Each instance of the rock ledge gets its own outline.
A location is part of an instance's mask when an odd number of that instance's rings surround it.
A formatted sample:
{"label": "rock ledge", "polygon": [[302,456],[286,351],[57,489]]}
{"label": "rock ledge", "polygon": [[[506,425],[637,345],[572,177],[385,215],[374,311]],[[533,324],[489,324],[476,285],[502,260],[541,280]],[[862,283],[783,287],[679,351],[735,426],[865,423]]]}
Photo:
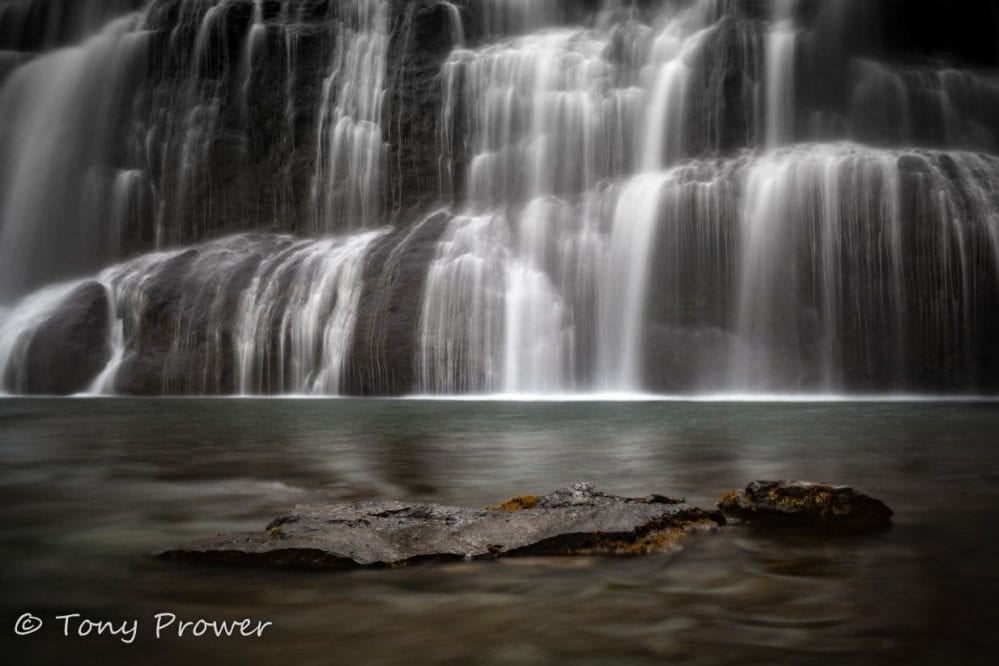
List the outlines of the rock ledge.
{"label": "rock ledge", "polygon": [[876,531],[889,527],[892,511],[882,502],[846,486],[797,481],[755,481],[742,490],[728,493],[718,504],[720,511],[705,510],[663,495],[629,498],[603,493],[587,483],[578,483],[541,496],[522,495],[485,510],[422,502],[366,501],[299,505],[258,532],[219,535],[162,552],[161,559],[201,563],[305,569],[385,568],[420,563],[537,555],[635,555],[676,550],[689,533],[715,530],[726,523],[725,514],[756,526],[793,526],[819,530]]}
{"label": "rock ledge", "polygon": [[417,563],[532,555],[610,554],[627,555],[673,550],[689,532],[712,530],[726,522],[721,513],[693,507],[680,500],[657,495],[640,498],[626,498],[606,494],[583,482],[544,495],[515,498],[494,509],[473,509],[418,502],[374,501],[297,505],[292,512],[277,519],[260,532],[219,535],[158,554],[161,559],[313,569],[381,568]]}

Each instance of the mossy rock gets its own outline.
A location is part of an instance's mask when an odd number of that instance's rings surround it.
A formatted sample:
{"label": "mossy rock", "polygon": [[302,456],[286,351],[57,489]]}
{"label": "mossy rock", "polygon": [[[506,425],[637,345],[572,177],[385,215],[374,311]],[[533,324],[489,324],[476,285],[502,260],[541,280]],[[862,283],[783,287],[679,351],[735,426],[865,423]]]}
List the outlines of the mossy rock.
{"label": "mossy rock", "polygon": [[859,492],[851,487],[803,481],[785,481],[757,481],[748,485],[744,491],[733,491],[726,494],[718,503],[718,507],[727,515],[754,523],[783,523],[788,525],[871,530],[884,529],[890,525],[893,512],[882,501]]}

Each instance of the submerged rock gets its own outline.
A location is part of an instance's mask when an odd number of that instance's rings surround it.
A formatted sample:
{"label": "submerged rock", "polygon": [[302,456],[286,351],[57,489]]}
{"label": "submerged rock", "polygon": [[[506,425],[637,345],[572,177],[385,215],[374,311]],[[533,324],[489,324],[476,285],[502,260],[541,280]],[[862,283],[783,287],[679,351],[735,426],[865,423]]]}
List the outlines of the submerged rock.
{"label": "submerged rock", "polygon": [[640,498],[625,498],[602,493],[589,484],[579,483],[546,495],[514,498],[493,509],[474,509],[419,502],[371,501],[300,505],[259,532],[220,535],[160,553],[161,559],[299,568],[340,569],[395,566],[423,562],[481,559],[522,555],[637,554],[673,550],[686,533],[715,529],[726,521],[719,512],[695,508],[679,500],[656,495]]}
{"label": "submerged rock", "polygon": [[893,513],[882,501],[859,492],[848,486],[841,486],[801,481],[757,481],[748,485],[744,491],[733,491],[725,495],[718,503],[718,507],[727,515],[751,522],[784,523],[792,525],[855,529],[882,529],[888,527]]}

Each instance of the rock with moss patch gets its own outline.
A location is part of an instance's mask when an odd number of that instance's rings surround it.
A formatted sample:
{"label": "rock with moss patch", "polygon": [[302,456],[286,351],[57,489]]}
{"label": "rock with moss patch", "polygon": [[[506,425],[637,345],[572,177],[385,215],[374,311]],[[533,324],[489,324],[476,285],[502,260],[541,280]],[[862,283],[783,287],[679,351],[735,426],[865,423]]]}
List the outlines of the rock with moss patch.
{"label": "rock with moss patch", "polygon": [[887,528],[890,524],[893,513],[882,501],[861,493],[850,487],[802,481],[756,481],[748,485],[744,491],[733,491],[725,495],[718,503],[718,507],[727,515],[755,523],[780,523],[797,526],[874,530]]}
{"label": "rock with moss patch", "polygon": [[341,569],[397,566],[421,562],[485,559],[523,555],[636,554],[674,550],[688,533],[715,529],[726,521],[718,511],[706,511],[660,495],[637,498],[620,497],[600,492],[589,484],[576,484],[546,495],[522,496],[492,509],[475,509],[420,502],[370,501],[301,505],[258,532],[219,535],[164,552],[159,557],[172,560],[319,569]]}

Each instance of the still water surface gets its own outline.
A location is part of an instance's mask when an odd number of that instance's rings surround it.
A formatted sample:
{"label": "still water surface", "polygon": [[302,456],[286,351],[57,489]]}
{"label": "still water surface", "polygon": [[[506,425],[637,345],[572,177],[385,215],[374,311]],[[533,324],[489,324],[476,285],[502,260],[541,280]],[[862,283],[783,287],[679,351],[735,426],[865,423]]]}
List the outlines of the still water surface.
{"label": "still water surface", "polygon": [[[572,403],[315,400],[82,399],[56,400],[0,399],[0,637],[5,663],[198,664],[370,664],[421,663],[548,664],[990,663],[999,642],[999,570],[999,406],[993,403],[714,403],[678,402]],[[694,538],[681,553],[632,559],[531,559],[339,574],[238,571],[160,563],[148,555],[162,547],[217,532],[258,529],[297,502],[316,499],[399,498],[483,506],[523,492],[544,492],[583,479],[618,494],[666,493],[711,506],[724,491],[764,478],[800,478],[850,484],[884,500],[896,511],[894,530],[871,538],[825,538],[755,534],[737,527]],[[153,638],[154,613],[215,620],[249,617],[274,622],[261,639]],[[137,641],[129,646],[114,637],[65,637],[55,615],[78,612],[84,618],[139,622]],[[35,635],[17,638],[13,622],[28,611],[47,623]]]}

